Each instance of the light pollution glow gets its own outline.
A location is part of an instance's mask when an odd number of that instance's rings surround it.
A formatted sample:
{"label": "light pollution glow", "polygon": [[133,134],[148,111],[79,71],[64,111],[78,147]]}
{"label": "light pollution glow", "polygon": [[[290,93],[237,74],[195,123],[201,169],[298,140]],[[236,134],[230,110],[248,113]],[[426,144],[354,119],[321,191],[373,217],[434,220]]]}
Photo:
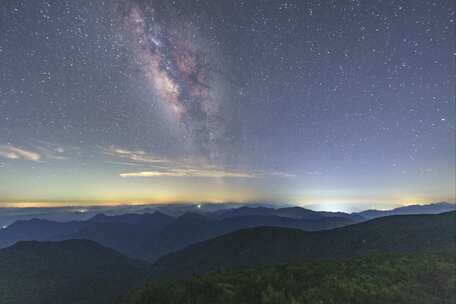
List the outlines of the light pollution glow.
{"label": "light pollution glow", "polygon": [[[32,150],[21,147],[12,147],[8,146],[5,151],[22,151],[17,158],[9,158],[16,166],[3,166],[3,170],[9,171],[10,179],[4,179],[0,186],[0,205],[4,207],[34,207],[143,204],[157,203],[236,202],[244,203],[253,202],[267,202],[288,203],[304,206],[319,206],[319,208],[335,210],[349,210],[356,204],[369,207],[380,206],[393,206],[440,201],[453,201],[451,196],[442,196],[446,187],[415,193],[413,188],[392,189],[387,193],[382,190],[330,190],[320,189],[316,183],[312,188],[299,185],[303,182],[299,175],[284,172],[229,169],[206,164],[197,160],[192,161],[187,159],[177,160],[165,159],[141,150],[134,151],[115,147],[99,148],[91,152],[99,157],[85,166],[74,166],[72,159],[81,153],[74,148],[52,146],[55,149],[36,148]],[[24,174],[39,169],[40,175]],[[312,173],[308,178],[321,177]],[[27,190],[27,194],[21,193],[24,186]],[[80,173],[76,176],[72,173],[76,170]],[[20,185],[15,180],[22,180]],[[271,183],[275,187],[268,187]]]}

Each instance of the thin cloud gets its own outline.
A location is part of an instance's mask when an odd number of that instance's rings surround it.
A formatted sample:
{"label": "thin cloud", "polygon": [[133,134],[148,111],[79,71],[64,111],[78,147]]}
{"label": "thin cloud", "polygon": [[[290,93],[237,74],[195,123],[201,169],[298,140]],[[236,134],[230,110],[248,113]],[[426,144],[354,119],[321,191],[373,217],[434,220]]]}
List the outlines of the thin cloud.
{"label": "thin cloud", "polygon": [[47,142],[41,141],[41,144],[36,146],[36,149],[41,152],[40,153],[43,157],[43,158],[55,160],[67,160],[68,158],[67,148],[65,148],[59,145]]}
{"label": "thin cloud", "polygon": [[205,163],[200,160],[172,160],[161,158],[141,150],[134,151],[121,148],[109,147],[111,148],[102,148],[103,154],[111,156],[113,160],[107,160],[107,162],[119,165],[132,166],[143,166],[145,170],[121,172],[119,176],[123,178],[146,177],[187,177],[210,178],[242,178],[246,179],[257,178],[275,177],[282,178],[290,178],[295,177],[295,175],[283,172],[258,172],[254,171],[220,167]]}
{"label": "thin cloud", "polygon": [[35,144],[31,144],[26,148],[10,144],[4,145],[0,145],[0,158],[12,160],[25,160],[39,162],[43,162],[47,160],[66,160],[70,158],[69,156],[74,154],[79,148],[75,147],[63,146],[48,142],[44,141],[39,141]]}
{"label": "thin cloud", "polygon": [[0,146],[0,157],[13,160],[26,160],[33,161],[37,162],[41,160],[42,156],[40,154],[30,150],[28,150],[14,146],[10,145],[4,145]]}
{"label": "thin cloud", "polygon": [[258,176],[249,173],[229,171],[219,170],[211,170],[189,169],[175,169],[168,171],[145,171],[135,172],[121,173],[120,176],[124,178],[133,177],[193,177],[216,178],[257,178]]}
{"label": "thin cloud", "polygon": [[123,160],[127,160],[135,163],[150,164],[156,164],[169,163],[170,161],[166,159],[160,158],[147,153],[144,151],[135,151],[111,147],[106,149],[103,149],[103,153],[110,156],[117,158],[122,158]]}
{"label": "thin cloud", "polygon": [[287,178],[294,178],[297,176],[294,174],[283,172],[266,172],[261,174],[265,177],[268,176],[273,176]]}

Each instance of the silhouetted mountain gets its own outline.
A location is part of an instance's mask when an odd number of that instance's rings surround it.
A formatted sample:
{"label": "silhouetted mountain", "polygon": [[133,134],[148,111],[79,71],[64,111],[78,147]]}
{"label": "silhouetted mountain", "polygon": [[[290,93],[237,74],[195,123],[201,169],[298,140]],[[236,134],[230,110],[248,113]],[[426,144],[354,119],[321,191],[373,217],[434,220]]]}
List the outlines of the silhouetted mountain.
{"label": "silhouetted mountain", "polygon": [[[153,256],[157,252],[170,252],[175,248],[215,234],[250,225],[257,228],[242,229],[195,244],[161,258],[154,265],[132,260],[113,250],[89,240],[70,240],[59,242],[21,242],[0,251],[0,303],[5,304],[78,304],[113,303],[129,289],[143,283],[146,278],[164,279],[181,277],[213,270],[242,267],[243,272],[236,275],[244,278],[237,288],[236,278],[228,274],[217,274],[202,283],[197,275],[187,287],[174,282],[167,287],[150,285],[138,293],[133,293],[125,303],[182,303],[184,299],[192,299],[193,295],[208,295],[212,302],[201,301],[197,303],[256,303],[253,295],[246,300],[249,288],[258,291],[270,288],[269,294],[262,294],[277,302],[279,290],[289,292],[310,288],[307,283],[313,280],[312,287],[319,286],[315,281],[337,275],[339,282],[347,282],[358,274],[344,294],[347,298],[360,283],[363,290],[378,290],[379,284],[362,285],[367,275],[372,275],[375,268],[379,272],[369,280],[394,280],[384,286],[393,286],[407,275],[407,286],[412,288],[418,277],[424,282],[437,275],[447,281],[434,285],[443,288],[435,294],[431,292],[424,293],[437,301],[451,293],[452,289],[444,288],[451,279],[447,276],[451,261],[442,256],[406,259],[376,259],[377,254],[391,253],[456,252],[456,211],[435,215],[408,215],[385,217],[336,229],[310,232],[283,226],[310,230],[346,224],[353,221],[342,217],[313,220],[294,219],[276,216],[242,216],[219,219],[208,218],[194,213],[187,213],[175,219],[154,233],[145,232],[139,237],[136,229],[150,223],[142,217],[124,217],[125,221],[117,222],[100,215],[84,223],[78,234],[88,234],[105,242],[112,241],[114,246],[132,246],[140,250],[152,250]],[[295,285],[302,280],[295,276],[286,275],[296,266],[279,266],[266,277],[256,270],[247,275],[244,267],[333,259],[339,262],[323,262],[299,268],[299,273],[304,273],[303,281],[308,285]],[[348,258],[373,254],[374,257],[350,264],[340,264]],[[326,290],[332,290],[332,285],[322,285],[319,296],[327,295]],[[227,300],[213,300],[219,291]],[[211,291],[219,277],[221,283],[216,285],[217,293]],[[167,217],[157,213],[156,218],[166,221]],[[382,291],[385,301],[392,293]],[[276,291],[272,291],[270,284],[279,284]],[[145,248],[135,247],[145,239]],[[266,223],[278,227],[257,227]],[[342,279],[341,275],[347,272],[351,273],[349,277]],[[258,282],[255,288],[245,282]],[[338,290],[331,297],[340,295],[342,291]],[[428,271],[432,272],[429,278],[423,275]],[[398,287],[403,295],[409,294]],[[161,292],[170,293],[165,298]],[[223,277],[230,281],[225,285]],[[238,288],[247,288],[239,293]],[[72,222],[72,226],[82,222]]]}
{"label": "silhouetted mountain", "polygon": [[144,257],[149,261],[153,261],[163,255],[183,248],[191,244],[218,236],[241,229],[260,226],[288,227],[311,231],[326,229],[352,224],[352,220],[341,218],[325,218],[318,220],[311,220],[295,219],[276,216],[241,216],[225,218],[219,220],[207,218],[197,214],[185,214],[177,219],[175,222],[167,226],[157,234],[152,236],[145,244],[146,252]]}
{"label": "silhouetted mountain", "polygon": [[95,223],[115,223],[136,224],[140,224],[145,225],[149,228],[154,229],[158,229],[165,226],[170,223],[174,221],[174,218],[166,215],[158,211],[152,213],[136,214],[126,214],[113,216],[109,216],[102,214],[98,214],[92,218],[88,220],[88,222]]}
{"label": "silhouetted mountain", "polygon": [[176,218],[158,212],[141,214],[127,214],[111,216],[99,214],[85,221],[62,223],[36,219],[16,222],[5,229],[0,229],[0,247],[9,246],[20,240],[41,240],[89,239],[114,249],[130,257],[153,261],[166,254],[182,249],[186,246],[241,229],[263,226],[294,228],[308,231],[325,230],[348,225],[361,221],[362,217],[378,217],[394,213],[436,212],[454,207],[452,204],[441,203],[424,206],[411,206],[394,209],[388,212],[382,211],[371,211],[359,214],[352,214],[328,212],[318,212],[298,207],[277,208],[257,207],[243,207],[235,209],[218,210],[207,215],[194,212],[188,212]]}
{"label": "silhouetted mountain", "polygon": [[0,249],[11,245],[18,241],[37,240],[37,241],[48,240],[51,238],[74,233],[78,231],[83,226],[83,222],[72,222],[62,223],[39,219],[33,219],[29,220],[23,220],[17,221],[6,228],[0,230]]}
{"label": "silhouetted mountain", "polygon": [[361,221],[365,219],[361,216],[356,214],[351,214],[340,212],[327,212],[315,211],[299,207],[272,208],[264,207],[255,207],[246,206],[234,209],[222,210],[212,213],[207,215],[218,218],[225,218],[241,216],[277,216],[289,218],[300,219],[305,219],[312,220],[321,219],[329,217],[334,217],[346,218],[350,219],[354,221]]}
{"label": "silhouetted mountain", "polygon": [[236,228],[236,230],[261,226],[281,227],[288,228],[294,228],[309,231],[325,230],[343,226],[345,226],[355,223],[351,220],[346,218],[335,217],[329,217],[311,220],[283,217],[274,215],[270,216],[257,216],[243,216],[226,218],[220,221],[222,227],[226,226],[231,229]]}
{"label": "silhouetted mountain", "polygon": [[309,219],[316,219],[323,218],[324,216],[315,211],[310,210],[298,207],[292,207],[282,208],[274,209],[276,208],[258,207],[253,207],[245,206],[238,208],[218,211],[215,215],[220,218],[224,218],[240,216],[279,216],[292,218]]}
{"label": "silhouetted mountain", "polygon": [[204,215],[193,212],[188,212],[178,217],[179,223],[189,223],[202,222],[206,222],[210,220],[206,217]]}
{"label": "silhouetted mountain", "polygon": [[186,213],[177,218],[170,217],[159,212],[151,214],[129,214],[114,216],[99,214],[84,222],[57,223],[48,221],[36,220],[18,222],[6,229],[0,230],[0,244],[10,245],[19,240],[52,240],[77,239],[89,239],[114,249],[130,257],[153,261],[166,254],[183,248],[193,243],[205,240],[240,229],[261,226],[289,227],[311,231],[338,227],[354,223],[350,219],[322,217],[318,219],[311,220],[274,216],[241,216],[222,218],[214,218],[191,212]]}
{"label": "silhouetted mountain", "polygon": [[304,219],[316,219],[328,217],[338,217],[347,218],[359,222],[383,216],[414,214],[436,214],[445,212],[456,211],[456,204],[443,202],[424,205],[413,205],[401,207],[390,210],[368,210],[356,213],[335,212],[321,211],[315,211],[299,207],[272,208],[266,207],[254,207],[246,206],[239,208],[220,210],[207,215],[218,218],[223,218],[239,216],[261,215],[266,216],[274,215],[284,217]]}
{"label": "silhouetted mountain", "polygon": [[262,227],[241,230],[190,246],[182,250],[168,255],[158,260],[155,266],[161,277],[190,274],[196,272],[204,272],[220,268],[280,263],[298,260],[309,260],[339,258],[365,255],[378,252],[409,252],[433,250],[456,249],[456,211],[437,215],[412,215],[387,217],[345,227],[326,231],[309,232],[293,229],[270,227]]}
{"label": "silhouetted mountain", "polygon": [[162,229],[177,220],[175,218],[165,215],[157,211],[152,214],[148,213],[144,214],[128,214],[115,216],[97,215],[88,221],[86,225],[77,232],[66,236],[65,238],[84,239],[89,239],[97,242],[101,244],[115,249],[122,253],[131,257],[145,259],[144,251],[144,247],[151,237],[156,234]]}
{"label": "silhouetted mountain", "polygon": [[175,219],[167,220],[165,225],[156,230],[148,229],[146,225],[147,221],[142,221],[143,225],[119,223],[106,223],[105,220],[97,225],[88,225],[78,233],[68,237],[77,238],[87,238],[113,248],[132,257],[153,261],[166,254],[183,248],[191,244],[241,229],[259,226],[267,226],[288,227],[312,231],[333,228],[354,223],[348,219],[340,218],[323,218],[319,220],[308,220],[296,219],[274,216],[241,216],[218,219],[209,218],[197,213],[188,212]]}
{"label": "silhouetted mountain", "polygon": [[20,242],[10,247],[0,250],[0,303],[5,304],[74,304],[78,303],[91,304],[111,303],[129,289],[145,279],[148,265],[133,261],[110,249],[91,241],[83,240],[68,240],[60,242]]}
{"label": "silhouetted mountain", "polygon": [[174,217],[178,217],[186,213],[199,213],[203,214],[212,213],[217,211],[226,209],[239,208],[243,204],[235,203],[197,203],[193,204],[161,204],[156,206],[155,209],[166,214]]}
{"label": "silhouetted mountain", "polygon": [[[0,247],[4,248],[18,241],[29,240],[36,240],[40,241],[47,240],[59,240],[75,238],[91,238],[99,240],[105,237],[109,240],[117,240],[121,242],[126,240],[134,239],[138,236],[153,232],[162,228],[175,220],[175,219],[159,212],[151,214],[129,214],[113,216],[109,216],[102,214],[98,214],[86,221],[72,222],[63,223],[37,219],[18,221],[9,226],[4,229],[0,229]],[[126,232],[130,233],[129,236]]]}
{"label": "silhouetted mountain", "polygon": [[89,223],[117,223],[124,224],[137,225],[144,229],[153,230],[157,230],[162,228],[175,221],[175,218],[164,214],[158,211],[153,212],[155,213],[135,214],[128,214],[112,216],[107,216],[103,214],[99,214],[88,220]]}
{"label": "silhouetted mountain", "polygon": [[446,212],[455,211],[456,209],[456,204],[449,203],[445,202],[436,203],[423,205],[411,205],[397,208],[390,210],[368,210],[356,213],[366,219],[370,219],[387,216],[396,215],[419,214],[437,214]]}
{"label": "silhouetted mountain", "polygon": [[361,222],[367,220],[363,216],[356,213],[335,212],[319,211],[318,211],[319,213],[325,217],[340,218],[346,218],[356,222]]}
{"label": "silhouetted mountain", "polygon": [[264,216],[275,215],[276,213],[276,209],[264,207],[254,207],[245,206],[238,208],[234,208],[225,210],[221,210],[213,213],[212,215],[219,218],[223,218],[241,216],[248,216],[257,215]]}

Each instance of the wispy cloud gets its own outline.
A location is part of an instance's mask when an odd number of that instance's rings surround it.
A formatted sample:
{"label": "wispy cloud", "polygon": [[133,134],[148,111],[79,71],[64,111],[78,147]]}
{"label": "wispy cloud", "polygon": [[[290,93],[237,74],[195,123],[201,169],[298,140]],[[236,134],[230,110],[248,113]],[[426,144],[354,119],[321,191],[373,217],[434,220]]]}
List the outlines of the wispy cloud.
{"label": "wispy cloud", "polygon": [[74,153],[80,149],[76,147],[62,146],[57,144],[44,141],[37,141],[37,142],[29,144],[25,147],[25,146],[14,145],[10,143],[4,145],[0,145],[0,158],[11,160],[25,160],[37,162],[44,162],[48,160],[66,160],[70,158],[70,155],[74,155]]}
{"label": "wispy cloud", "polygon": [[263,177],[268,176],[273,176],[287,178],[293,178],[297,176],[294,174],[283,172],[263,172],[262,175]]}
{"label": "wispy cloud", "polygon": [[13,160],[26,160],[38,162],[42,159],[42,156],[38,153],[34,151],[24,149],[24,148],[11,145],[0,145],[0,157]]}
{"label": "wispy cloud", "polygon": [[103,153],[112,157],[113,159],[106,162],[122,165],[135,166],[143,166],[143,170],[123,172],[119,174],[122,178],[145,177],[188,177],[211,178],[242,178],[246,179],[271,177],[288,178],[294,177],[293,174],[282,172],[267,172],[220,167],[202,162],[201,160],[189,161],[191,160],[176,160],[164,159],[143,151],[135,151],[111,147],[107,149],[103,149]]}
{"label": "wispy cloud", "polygon": [[175,169],[171,169],[167,171],[145,171],[135,172],[121,173],[120,176],[125,178],[130,177],[194,177],[217,178],[257,178],[258,176],[249,173],[232,171],[222,170],[214,170],[196,169],[198,168],[191,169],[187,169],[177,168]]}
{"label": "wispy cloud", "polygon": [[[43,158],[57,160],[65,160],[69,158],[68,155],[68,148],[63,146],[48,142],[42,141],[40,141],[39,145],[35,145],[35,147],[43,157]],[[72,151],[75,148],[71,148]]]}
{"label": "wispy cloud", "polygon": [[144,164],[160,164],[169,163],[170,161],[166,159],[157,157],[153,155],[140,150],[136,151],[118,148],[112,147],[107,148],[102,148],[104,154],[117,158],[123,159],[125,161],[130,161],[135,164],[141,163]]}

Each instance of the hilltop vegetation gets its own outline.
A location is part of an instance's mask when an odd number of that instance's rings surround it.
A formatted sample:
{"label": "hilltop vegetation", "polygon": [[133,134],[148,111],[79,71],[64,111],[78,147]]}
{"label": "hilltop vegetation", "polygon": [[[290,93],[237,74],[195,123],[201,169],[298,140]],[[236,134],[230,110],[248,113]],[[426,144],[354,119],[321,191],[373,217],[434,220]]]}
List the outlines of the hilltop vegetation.
{"label": "hilltop vegetation", "polygon": [[200,276],[196,275],[186,281],[151,283],[141,289],[133,291],[122,304],[180,304],[184,303],[201,304],[236,304],[240,303],[247,304],[282,304],[312,304],[316,303],[335,304],[397,303],[408,304],[455,304],[456,286],[456,253],[432,255],[417,255],[375,256],[355,259],[343,262],[331,261],[273,266],[235,272],[215,272]]}
{"label": "hilltop vegetation", "polygon": [[147,265],[133,261],[110,249],[91,241],[83,240],[69,240],[61,242],[20,242],[8,248],[0,250],[0,304],[110,304],[124,294],[131,288],[140,285],[146,277]]}

